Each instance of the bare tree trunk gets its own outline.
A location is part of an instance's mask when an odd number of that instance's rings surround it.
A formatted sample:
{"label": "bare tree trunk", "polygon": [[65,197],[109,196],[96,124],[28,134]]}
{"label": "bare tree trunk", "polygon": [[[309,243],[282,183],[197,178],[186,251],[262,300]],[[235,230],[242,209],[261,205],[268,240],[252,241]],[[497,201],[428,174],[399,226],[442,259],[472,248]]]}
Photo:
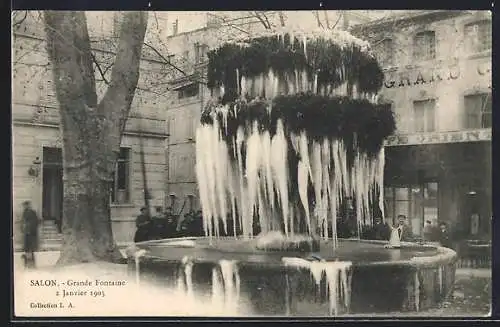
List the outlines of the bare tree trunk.
{"label": "bare tree trunk", "polygon": [[138,81],[141,50],[147,26],[147,13],[131,12],[125,14],[120,36],[120,42],[113,69],[110,84],[101,102],[97,104],[97,97],[91,51],[85,14],[81,12],[47,11],[44,15],[47,37],[47,48],[53,71],[53,78],[60,109],[60,130],[63,140],[63,172],[64,190],[63,221],[63,243],[58,264],[62,264],[100,260],[115,261],[122,257],[113,239],[110,216],[109,191],[123,132]]}

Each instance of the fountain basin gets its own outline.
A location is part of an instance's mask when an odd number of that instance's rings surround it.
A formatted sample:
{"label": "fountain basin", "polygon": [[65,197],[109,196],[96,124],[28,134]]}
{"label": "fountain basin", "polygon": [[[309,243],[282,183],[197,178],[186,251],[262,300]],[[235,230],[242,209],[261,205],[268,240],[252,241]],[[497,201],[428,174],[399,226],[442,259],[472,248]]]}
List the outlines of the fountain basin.
{"label": "fountain basin", "polygon": [[[231,278],[231,284],[239,284],[237,299],[233,297],[231,301],[240,303],[257,315],[319,316],[379,313],[397,311],[419,311],[433,307],[447,297],[452,289],[455,275],[456,253],[449,249],[433,245],[420,245],[412,243],[402,243],[399,249],[388,249],[384,247],[387,242],[344,239],[339,241],[339,246],[334,251],[331,241],[322,241],[319,252],[290,252],[264,251],[255,249],[255,240],[227,238],[209,240],[202,237],[187,239],[183,242],[168,240],[150,241],[137,244],[127,251],[129,270],[131,274],[165,288],[179,287],[179,276],[186,277],[186,263],[190,262],[189,283],[193,294],[211,297],[216,283],[212,277],[215,271],[220,270],[220,260],[234,262],[237,278]],[[336,266],[336,262],[349,264],[345,281],[351,286],[342,294],[338,293],[332,305],[332,294],[327,291],[327,278],[313,278],[311,270],[288,264],[283,258],[292,258],[298,262],[315,262],[319,259]],[[335,280],[340,286],[342,291],[341,281]]]}

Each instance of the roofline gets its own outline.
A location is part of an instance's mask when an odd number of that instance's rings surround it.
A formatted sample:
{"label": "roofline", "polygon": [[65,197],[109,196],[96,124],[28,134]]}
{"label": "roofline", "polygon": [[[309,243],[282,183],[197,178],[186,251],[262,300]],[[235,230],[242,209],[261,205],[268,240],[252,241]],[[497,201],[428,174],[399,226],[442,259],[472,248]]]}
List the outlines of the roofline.
{"label": "roofline", "polygon": [[419,11],[407,14],[396,15],[392,17],[387,18],[382,18],[368,22],[363,24],[359,24],[352,27],[351,31],[358,31],[364,29],[373,29],[398,22],[409,21],[429,16],[439,16],[439,14],[448,14],[452,16],[456,16],[468,14],[471,14],[471,12],[467,10],[417,10]]}

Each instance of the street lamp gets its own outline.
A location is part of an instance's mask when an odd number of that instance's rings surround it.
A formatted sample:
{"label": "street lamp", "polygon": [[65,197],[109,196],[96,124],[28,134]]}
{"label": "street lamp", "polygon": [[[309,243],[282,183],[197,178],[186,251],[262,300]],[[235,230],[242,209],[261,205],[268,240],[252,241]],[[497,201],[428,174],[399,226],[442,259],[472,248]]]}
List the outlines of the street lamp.
{"label": "street lamp", "polygon": [[41,163],[39,157],[36,157],[29,169],[28,172],[29,176],[36,177],[39,175]]}

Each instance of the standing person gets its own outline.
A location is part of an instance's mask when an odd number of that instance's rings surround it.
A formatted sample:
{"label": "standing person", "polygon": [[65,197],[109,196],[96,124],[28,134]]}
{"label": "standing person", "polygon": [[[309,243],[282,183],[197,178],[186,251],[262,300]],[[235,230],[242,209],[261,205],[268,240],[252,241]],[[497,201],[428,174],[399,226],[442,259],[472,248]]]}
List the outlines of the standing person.
{"label": "standing person", "polygon": [[377,217],[376,216],[375,221],[373,228],[373,238],[376,240],[388,240],[390,236],[390,229],[387,223],[383,222],[381,217]]}
{"label": "standing person", "polygon": [[410,226],[407,225],[406,222],[407,219],[405,215],[400,214],[399,216],[398,214],[398,224],[396,228],[398,232],[398,234],[400,241],[410,241],[414,238],[413,237]]}
{"label": "standing person", "polygon": [[147,241],[149,237],[150,230],[151,220],[147,212],[147,208],[143,207],[142,209],[141,207],[140,214],[137,216],[136,221],[136,225],[137,229],[134,238],[134,242],[138,242]]}
{"label": "standing person", "polygon": [[152,222],[150,232],[150,238],[155,239],[159,239],[166,238],[166,218],[163,212],[163,208],[160,206],[156,206],[155,209],[155,214],[152,218]]}
{"label": "standing person", "polygon": [[23,202],[22,227],[24,238],[24,258],[26,267],[31,268],[35,268],[35,258],[34,253],[37,249],[38,243],[38,228],[39,220],[36,212],[32,209],[30,200]]}
{"label": "standing person", "polygon": [[177,236],[178,234],[177,227],[178,223],[176,218],[173,212],[171,207],[167,207],[165,212],[166,220],[166,238],[172,238]]}
{"label": "standing person", "polygon": [[445,222],[441,222],[439,225],[439,241],[442,247],[453,248],[452,239],[446,223]]}
{"label": "standing person", "polygon": [[429,242],[434,241],[433,236],[433,228],[432,223],[430,220],[426,220],[424,224],[423,231],[423,235],[424,241],[425,241]]}

